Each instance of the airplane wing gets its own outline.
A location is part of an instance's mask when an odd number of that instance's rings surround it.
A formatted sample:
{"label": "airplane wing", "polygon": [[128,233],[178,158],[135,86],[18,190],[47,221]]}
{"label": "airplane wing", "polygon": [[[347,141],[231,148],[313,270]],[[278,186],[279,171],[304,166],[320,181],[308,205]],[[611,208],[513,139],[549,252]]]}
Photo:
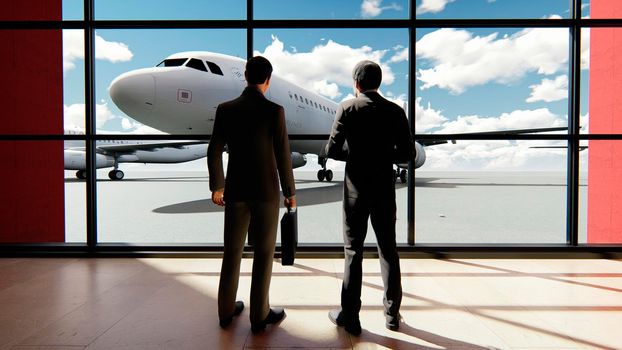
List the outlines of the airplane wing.
{"label": "airplane wing", "polygon": [[[149,151],[154,151],[158,149],[167,148],[180,148],[184,146],[190,145],[201,144],[207,144],[207,141],[172,141],[166,142],[157,142],[135,143],[115,144],[111,144],[97,145],[96,148],[101,151],[122,153],[127,152],[133,152],[138,150]],[[85,147],[72,147],[66,149],[77,150],[85,150]]]}
{"label": "airplane wing", "polygon": [[203,144],[208,143],[204,141],[172,141],[170,142],[155,142],[130,144],[115,144],[97,145],[97,148],[104,151],[117,152],[132,152],[138,150],[148,151],[152,151],[163,148],[180,148],[188,145]]}
{"label": "airplane wing", "polygon": [[[529,148],[540,149],[566,149],[569,147],[565,146],[534,146]],[[588,149],[588,146],[581,146],[580,144],[579,149],[579,151],[584,151],[582,150]]]}
{"label": "airplane wing", "polygon": [[[550,128],[541,128],[519,129],[483,132],[465,133],[452,134],[452,135],[459,136],[471,135],[475,136],[480,135],[501,135],[508,136],[521,134],[534,133],[544,132],[563,131],[569,129],[566,127],[552,127]],[[448,143],[450,142],[455,144],[457,141],[448,139],[446,140],[427,140],[415,140],[424,147],[429,146]]]}

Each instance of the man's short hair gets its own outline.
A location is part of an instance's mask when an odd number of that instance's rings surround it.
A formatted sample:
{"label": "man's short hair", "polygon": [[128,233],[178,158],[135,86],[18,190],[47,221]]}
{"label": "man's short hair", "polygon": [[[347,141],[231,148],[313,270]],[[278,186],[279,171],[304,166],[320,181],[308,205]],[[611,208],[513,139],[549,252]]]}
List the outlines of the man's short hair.
{"label": "man's short hair", "polygon": [[264,83],[267,79],[271,77],[272,70],[272,66],[270,62],[265,58],[261,56],[256,56],[249,59],[246,64],[246,70],[245,74],[248,84],[260,84]]}
{"label": "man's short hair", "polygon": [[362,90],[371,90],[378,89],[381,83],[382,79],[382,71],[379,65],[374,62],[367,60],[365,60],[360,62],[354,67],[352,75],[353,79],[357,82]]}

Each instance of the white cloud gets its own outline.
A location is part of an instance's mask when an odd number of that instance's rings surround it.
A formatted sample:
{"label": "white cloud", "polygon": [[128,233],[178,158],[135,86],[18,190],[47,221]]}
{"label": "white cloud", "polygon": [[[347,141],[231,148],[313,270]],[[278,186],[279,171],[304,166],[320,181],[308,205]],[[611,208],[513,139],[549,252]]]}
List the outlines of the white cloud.
{"label": "white cloud", "polygon": [[131,134],[167,134],[157,129],[135,122],[134,125],[135,129],[130,131]]}
{"label": "white cloud", "polygon": [[130,120],[127,118],[122,118],[121,121],[121,125],[123,129],[123,130],[127,130],[132,129],[136,127],[135,124],[137,123],[134,123]]}
{"label": "white cloud", "polygon": [[[107,103],[103,103],[99,104],[96,104],[96,128],[98,133],[117,133],[117,131],[105,130],[101,129],[109,122],[118,120],[122,128],[126,133],[139,134],[163,134],[162,132],[125,117],[121,117],[114,114],[108,107]],[[85,128],[85,104],[81,103],[75,103],[77,104],[65,105],[64,108],[64,129],[80,132],[84,132]]]}
{"label": "white cloud", "polygon": [[325,79],[318,81],[314,81],[312,86],[312,90],[317,92],[324,96],[334,99],[340,96],[339,88],[337,84],[333,83],[328,83]]}
{"label": "white cloud", "polygon": [[431,13],[437,13],[443,11],[445,7],[448,3],[454,2],[456,0],[422,0],[421,6],[417,7],[416,14]]}
{"label": "white cloud", "polygon": [[528,73],[534,72],[544,75],[551,75],[567,69],[568,55],[568,30],[563,28],[528,28],[512,35],[499,38],[499,32],[484,36],[477,36],[466,30],[443,28],[423,36],[416,44],[417,56],[432,61],[432,68],[418,70],[418,79],[423,82],[422,89],[437,87],[448,90],[455,94],[460,94],[470,87],[493,82],[504,84],[515,82]]}
{"label": "white cloud", "polygon": [[85,104],[73,104],[71,105],[64,105],[64,129],[68,130],[85,131]]}
{"label": "white cloud", "polygon": [[[68,130],[85,130],[85,104],[81,103],[75,103],[77,104],[65,105],[64,108],[64,128]],[[117,118],[110,110],[105,102],[104,104],[96,104],[96,127],[101,128],[104,124],[110,120]]]}
{"label": "white cloud", "polygon": [[[63,70],[67,71],[75,68],[75,61],[84,59],[84,38],[83,31],[79,30],[63,30]],[[134,56],[127,44],[117,42],[107,41],[97,34],[95,36],[95,58],[101,60],[105,60],[113,63],[129,61]]]}
{"label": "white cloud", "polygon": [[531,85],[530,87],[532,91],[530,95],[525,101],[531,103],[539,101],[551,102],[566,99],[568,96],[568,79],[567,75],[560,75],[553,80],[549,79],[543,79],[539,85]]}
{"label": "white cloud", "polygon": [[438,127],[447,121],[447,118],[442,115],[441,111],[437,111],[432,108],[430,103],[428,103],[427,107],[422,106],[421,103],[422,98],[418,97],[415,102],[416,129],[417,133],[422,133]]}
{"label": "white cloud", "polygon": [[63,71],[67,71],[75,68],[75,61],[80,60],[84,58],[84,38],[82,30],[63,30]]}
{"label": "white cloud", "polygon": [[[432,170],[552,170],[556,171],[565,169],[566,155],[566,149],[554,148],[532,148],[536,146],[566,146],[565,141],[549,140],[458,140],[455,144],[451,143],[426,147],[427,160],[421,171]],[[421,98],[417,98],[415,102],[416,124],[417,132],[421,133],[433,131],[440,134],[467,133],[518,129],[543,128],[567,126],[567,117],[556,115],[546,108],[531,110],[517,110],[494,117],[487,117],[474,115],[468,116],[460,116],[455,120],[450,120],[443,115],[442,111],[436,110],[429,103],[424,108]],[[582,122],[586,121],[588,116],[583,116]]]}
{"label": "white cloud", "polygon": [[490,170],[549,171],[565,171],[567,150],[563,148],[532,148],[543,146],[566,146],[564,141],[532,141],[480,140],[460,140],[455,144],[445,144],[426,148],[427,160],[422,170]]}
{"label": "white cloud", "polygon": [[124,43],[119,42],[107,41],[100,36],[96,34],[95,37],[95,48],[96,58],[101,60],[105,60],[113,63],[129,61],[133,57],[133,53],[129,49],[128,45]]}
{"label": "white cloud", "polygon": [[310,52],[295,52],[287,51],[283,42],[273,36],[271,44],[265,48],[263,52],[256,51],[255,55],[262,55],[270,60],[274,68],[274,73],[298,85],[333,99],[339,98],[342,94],[338,92],[338,86],[352,88],[352,78],[351,73],[354,66],[362,60],[369,60],[379,63],[383,72],[383,85],[393,84],[395,77],[390,66],[382,62],[388,50],[374,50],[368,46],[355,48],[337,43],[331,40],[314,47]]}
{"label": "white cloud", "polygon": [[387,6],[381,6],[383,0],[364,0],[361,6],[361,16],[366,18],[379,16],[384,10],[392,10],[401,11],[402,7],[394,3]]}
{"label": "white cloud", "polygon": [[393,56],[390,58],[390,62],[392,63],[396,63],[404,61],[407,61],[409,57],[409,50],[408,48],[404,48],[398,52]]}
{"label": "white cloud", "polygon": [[589,28],[581,30],[581,69],[589,69],[590,59],[590,55],[591,31]]}
{"label": "white cloud", "polygon": [[455,120],[444,123],[437,132],[443,134],[480,132],[517,129],[558,127],[567,126],[567,121],[565,116],[561,117],[554,114],[547,107],[534,110],[516,110],[509,113],[504,113],[497,117],[485,117],[473,115],[467,116],[460,116]]}

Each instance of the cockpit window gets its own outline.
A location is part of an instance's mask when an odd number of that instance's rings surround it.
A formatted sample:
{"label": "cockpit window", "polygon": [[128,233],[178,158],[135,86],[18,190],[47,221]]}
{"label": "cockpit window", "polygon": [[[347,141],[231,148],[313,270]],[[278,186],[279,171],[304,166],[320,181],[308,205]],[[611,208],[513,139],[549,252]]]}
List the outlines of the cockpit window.
{"label": "cockpit window", "polygon": [[206,61],[207,64],[209,68],[212,73],[220,75],[224,75],[220,67],[216,64],[212,62],[208,61]]}
{"label": "cockpit window", "polygon": [[156,67],[169,67],[182,66],[187,59],[188,58],[175,58],[171,59],[166,59],[158,64]]}
{"label": "cockpit window", "polygon": [[196,69],[202,71],[207,72],[207,70],[205,66],[202,61],[194,58],[191,58],[186,65],[188,67]]}

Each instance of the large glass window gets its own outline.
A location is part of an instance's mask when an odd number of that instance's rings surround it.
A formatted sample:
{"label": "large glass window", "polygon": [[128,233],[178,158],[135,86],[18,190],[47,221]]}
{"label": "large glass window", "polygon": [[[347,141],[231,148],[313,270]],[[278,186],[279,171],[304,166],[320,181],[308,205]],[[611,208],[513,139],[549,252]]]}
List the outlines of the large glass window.
{"label": "large glass window", "polygon": [[486,132],[508,130],[538,129],[567,126],[568,102],[568,30],[564,28],[535,28],[515,29],[441,28],[441,29],[417,29],[416,92],[415,106],[416,114],[416,133],[435,133],[446,134]]}
{"label": "large glass window", "polygon": [[63,20],[82,20],[84,17],[84,0],[62,0],[62,16]]}
{"label": "large glass window", "polygon": [[569,18],[569,0],[551,0],[535,2],[530,0],[494,1],[495,0],[482,1],[422,0],[415,0],[416,12],[417,19],[502,19],[535,18]]}
{"label": "large glass window", "polygon": [[218,62],[230,74],[243,74],[244,64],[239,57],[245,56],[246,31],[235,29],[164,29],[144,30],[99,30],[95,32],[96,122],[98,132],[104,134],[117,134],[121,133],[140,134],[168,133],[173,134],[210,134],[216,105],[237,96],[244,86],[243,80],[237,77],[233,80],[230,75],[208,74],[183,64],[189,59]]}
{"label": "large glass window", "polygon": [[[380,93],[404,108],[408,94],[408,31],[404,29],[316,29],[312,30],[282,29],[259,29],[254,31],[254,53],[266,57],[272,62],[274,69],[269,98],[285,107],[286,118],[290,120],[288,132],[295,135],[308,134],[329,135],[334,119],[334,112],[339,102],[354,97],[352,87],[352,70],[359,61],[367,59],[379,62],[383,70],[383,82],[380,87]],[[293,152],[307,153],[307,164],[295,170],[299,194],[298,201],[301,208],[299,215],[299,242],[304,243],[342,243],[342,211],[344,163],[330,160],[326,166],[333,174],[333,182],[318,182],[317,173],[321,168],[317,160],[317,154],[327,140],[291,140],[290,145]],[[399,243],[407,243],[407,189],[405,185],[399,185],[397,204],[399,210],[397,228]],[[370,228],[368,243],[375,242]],[[329,106],[330,113],[322,109],[321,105]],[[304,98],[300,102],[296,101],[299,95]],[[374,167],[374,161],[370,160],[370,167]]]}
{"label": "large glass window", "polygon": [[417,170],[415,174],[415,197],[416,239],[417,243],[438,244],[545,244],[566,242],[566,174],[567,143],[563,141],[543,140],[459,140],[454,144],[444,144],[427,147],[426,153],[429,164]]}
{"label": "large glass window", "polygon": [[[618,197],[620,123],[618,117],[621,66],[618,57],[622,8],[617,0],[600,0],[502,1],[361,0],[352,2],[275,0],[191,1],[187,2],[95,0],[93,12],[95,21],[75,25],[84,18],[84,0],[62,0],[62,7],[50,5],[22,13],[7,12],[0,15],[5,20],[22,22],[18,29],[2,28],[0,40],[15,51],[0,58],[0,66],[8,69],[2,81],[7,119],[0,130],[4,154],[29,154],[16,157],[16,169],[26,169],[37,145],[45,145],[56,172],[64,165],[64,191],[55,189],[64,200],[64,239],[49,242],[85,242],[88,227],[86,207],[90,189],[95,188],[97,242],[144,244],[222,244],[222,210],[211,203],[205,157],[206,139],[211,132],[216,105],[238,96],[245,86],[244,65],[248,53],[263,55],[274,63],[273,81],[267,97],[286,107],[290,135],[328,135],[338,103],[353,96],[351,69],[362,58],[379,62],[384,72],[380,93],[412,114],[418,151],[413,188],[406,184],[408,176],[396,167],[397,221],[398,243],[408,243],[408,230],[414,226],[417,244],[563,244],[574,238],[573,193],[578,190],[578,243],[621,243],[617,220]],[[344,163],[328,161],[332,181],[318,163],[317,153],[325,141],[291,138],[299,206],[299,243],[304,244],[342,244],[342,186]],[[92,77],[85,73],[85,33],[93,33],[93,96],[85,87]],[[91,184],[86,169],[87,139],[95,148],[96,185]],[[574,30],[581,30],[580,60],[573,63],[570,52]],[[579,119],[580,129],[575,136],[572,129],[573,117]],[[573,90],[574,74],[579,73],[578,95]],[[93,117],[94,136],[86,128],[88,118]],[[574,158],[578,158],[580,176],[574,177]],[[247,22],[247,4],[252,4],[252,20]],[[409,194],[414,194],[415,205],[408,207]],[[60,141],[64,147],[64,160],[60,161]],[[408,56],[414,44],[415,60]],[[367,243],[375,242],[371,229]],[[567,148],[577,140],[580,148]],[[85,109],[92,103],[94,115]]]}
{"label": "large glass window", "polygon": [[[98,211],[98,238],[100,242],[113,243],[156,244],[200,243],[209,244],[222,244],[223,210],[212,203],[209,188],[205,156],[207,147],[206,143],[183,145],[183,142],[164,140],[133,141],[98,141],[98,147],[105,152],[109,149],[126,147],[133,150],[120,154],[120,160],[127,159],[127,163],[120,163],[117,172],[112,168],[113,162],[112,155],[103,160],[110,166],[97,171]],[[154,164],[165,161],[181,161],[186,159],[197,159],[182,163]]]}
{"label": "large glass window", "polygon": [[[210,134],[213,126],[215,109],[218,104],[238,96],[245,85],[243,79],[244,61],[238,58],[245,55],[245,31],[234,29],[160,29],[156,30],[97,30],[96,52],[105,57],[114,53],[124,53],[122,60],[101,59],[96,64],[97,130],[98,134],[131,135],[171,134],[175,135]],[[188,243],[222,244],[222,210],[211,203],[206,162],[207,141],[197,140],[141,140],[137,139],[123,140],[111,136],[108,140],[100,138],[96,143],[101,168],[98,172],[98,235],[100,242],[117,243],[167,244]],[[223,68],[218,72],[206,70],[205,61]]]}
{"label": "large glass window", "polygon": [[407,19],[409,16],[409,0],[393,0],[389,2],[380,0],[344,1],[318,0],[298,0],[294,2],[286,0],[253,0],[254,14],[254,19],[325,19],[329,20],[334,19]]}
{"label": "large glass window", "polygon": [[94,11],[96,19],[105,20],[201,20],[244,19],[246,16],[246,0],[229,0],[225,1],[213,0],[186,0],[182,3],[174,1],[162,0],[94,0],[95,6]]}

